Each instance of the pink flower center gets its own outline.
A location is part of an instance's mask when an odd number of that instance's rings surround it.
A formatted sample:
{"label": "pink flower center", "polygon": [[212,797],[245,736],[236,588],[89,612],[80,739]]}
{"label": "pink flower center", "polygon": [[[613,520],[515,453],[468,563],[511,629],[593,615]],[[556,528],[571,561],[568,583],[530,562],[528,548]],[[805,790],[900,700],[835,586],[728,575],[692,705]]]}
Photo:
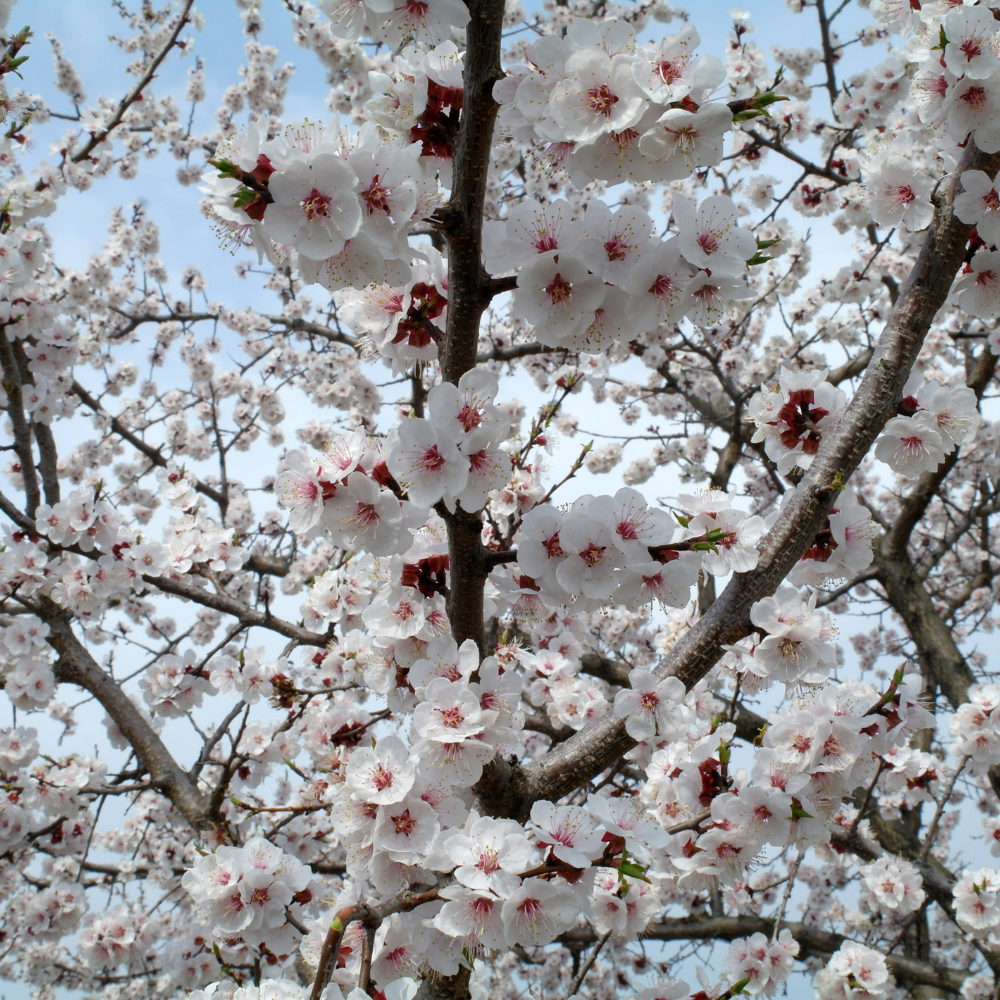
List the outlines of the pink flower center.
{"label": "pink flower center", "polygon": [[441,725],[446,728],[459,729],[466,719],[461,709],[453,706],[448,708],[438,709],[436,711],[440,718]]}
{"label": "pink flower center", "polygon": [[618,523],[616,527],[617,534],[624,540],[638,540],[638,534],[637,527],[634,521],[624,520]]}
{"label": "pink flower center", "polygon": [[719,249],[719,242],[715,234],[709,231],[700,232],[697,238],[697,242],[700,247],[707,255],[715,252]]}
{"label": "pink flower center", "polygon": [[407,808],[403,813],[395,816],[389,816],[392,822],[396,833],[403,836],[409,837],[413,832],[416,827],[417,823],[416,819],[412,816]]}
{"label": "pink flower center", "polygon": [[607,84],[602,84],[596,87],[590,88],[587,92],[587,107],[595,114],[610,117],[612,111],[619,99],[610,89]]}
{"label": "pink flower center", "polygon": [[580,557],[588,567],[592,567],[598,564],[602,561],[606,547],[597,545],[591,542],[585,549],[579,552]]}
{"label": "pink flower center", "polygon": [[393,617],[400,621],[406,621],[413,617],[414,613],[412,605],[407,601],[401,601],[397,607],[393,612]]}
{"label": "pink flower center", "polygon": [[303,213],[308,221],[313,222],[330,217],[329,208],[332,198],[313,188],[301,203]]}
{"label": "pink flower center", "polygon": [[665,84],[671,84],[682,77],[684,68],[684,60],[678,59],[661,59],[655,68],[655,72]]}
{"label": "pink flower center", "polygon": [[610,240],[604,243],[604,248],[607,254],[609,261],[619,261],[627,258],[633,247],[618,235]]}
{"label": "pink flower center", "polygon": [[489,467],[489,458],[487,450],[482,450],[469,457],[470,471],[475,472],[481,472]]}
{"label": "pink flower center", "polygon": [[366,503],[358,503],[356,506],[356,511],[353,519],[361,529],[367,529],[378,524],[380,517],[374,505]]}
{"label": "pink flower center", "polygon": [[471,404],[465,404],[458,414],[458,420],[462,425],[466,432],[478,427],[482,424],[483,414],[483,410]]}
{"label": "pink flower center", "polygon": [[909,185],[901,185],[890,192],[890,201],[897,206],[909,206],[915,199],[915,194]]}
{"label": "pink flower center", "polygon": [[376,790],[381,791],[385,790],[393,785],[394,781],[394,776],[392,772],[386,768],[383,764],[379,763],[372,771],[372,783]]}
{"label": "pink flower center", "polygon": [[980,85],[972,85],[964,93],[960,95],[960,99],[966,103],[970,108],[978,109],[984,106],[987,101],[987,93],[985,88]]}
{"label": "pink flower center", "polygon": [[477,863],[476,867],[486,874],[490,874],[500,869],[500,865],[498,859],[498,852],[495,850],[487,849],[482,852]]}
{"label": "pink flower center", "polygon": [[989,192],[984,196],[982,204],[985,211],[990,212],[995,212],[1000,210],[1000,195],[995,188],[991,188]]}
{"label": "pink flower center", "polygon": [[430,473],[437,473],[441,471],[445,464],[445,460],[439,451],[437,445],[434,445],[424,451],[419,460],[418,465],[422,471]]}
{"label": "pink flower center", "polygon": [[531,245],[540,253],[544,253],[558,248],[558,242],[555,236],[547,231],[540,230]]}
{"label": "pink flower center", "polygon": [[633,129],[627,129],[619,133],[612,133],[610,137],[613,146],[617,154],[621,155],[624,150],[629,149],[635,146],[639,137],[639,133]]}
{"label": "pink flower center", "polygon": [[968,61],[977,58],[981,53],[981,47],[977,38],[971,37],[960,43],[958,47]]}
{"label": "pink flower center", "polygon": [[560,544],[559,532],[557,532],[547,538],[543,538],[541,544],[550,559],[561,558],[566,555]]}
{"label": "pink flower center", "polygon": [[379,175],[373,175],[372,181],[367,190],[361,192],[360,197],[366,202],[368,214],[372,215],[377,212],[381,212],[387,215],[390,214],[390,207],[388,202],[389,188],[380,183]]}
{"label": "pink flower center", "polygon": [[676,283],[672,277],[665,275],[658,275],[653,284],[648,290],[649,293],[661,298],[665,298],[670,295],[674,288]]}
{"label": "pink flower center", "polygon": [[561,273],[557,273],[549,284],[544,287],[544,291],[553,305],[558,305],[569,302],[572,297],[572,284],[563,277]]}

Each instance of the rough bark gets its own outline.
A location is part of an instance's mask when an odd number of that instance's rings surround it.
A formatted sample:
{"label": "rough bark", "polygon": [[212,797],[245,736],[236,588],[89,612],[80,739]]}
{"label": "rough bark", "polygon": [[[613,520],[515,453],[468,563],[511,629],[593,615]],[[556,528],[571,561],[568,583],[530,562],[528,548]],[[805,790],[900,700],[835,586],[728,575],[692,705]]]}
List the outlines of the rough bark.
{"label": "rough bark", "polygon": [[112,676],[102,669],[75,635],[68,615],[46,599],[43,611],[45,620],[50,626],[49,643],[58,654],[54,670],[58,682],[74,684],[90,692],[105,709],[123,734],[145,770],[149,773],[152,786],[169,798],[194,830],[204,832],[214,828],[209,801],[191,778],[177,762],[147,721],[142,710],[132,702]]}
{"label": "rough bark", "polygon": [[[824,438],[815,460],[762,543],[758,567],[749,573],[737,574],[696,625],[676,643],[658,672],[662,676],[678,676],[689,689],[716,664],[722,643],[733,643],[750,632],[749,609],[754,602],[774,592],[812,542],[843,487],[900,403],[903,387],[935,315],[944,303],[955,276],[962,265],[972,227],[956,218],[951,208],[963,171],[977,169],[994,175],[1000,165],[1000,154],[983,154],[970,140],[957,170],[940,186],[933,220],[916,261],[897,298],[857,392],[835,430]],[[496,788],[495,802],[510,815],[524,816],[535,798],[556,799],[600,773],[634,745],[621,720],[605,716],[510,778],[505,787]],[[513,788],[523,798],[515,802]]]}

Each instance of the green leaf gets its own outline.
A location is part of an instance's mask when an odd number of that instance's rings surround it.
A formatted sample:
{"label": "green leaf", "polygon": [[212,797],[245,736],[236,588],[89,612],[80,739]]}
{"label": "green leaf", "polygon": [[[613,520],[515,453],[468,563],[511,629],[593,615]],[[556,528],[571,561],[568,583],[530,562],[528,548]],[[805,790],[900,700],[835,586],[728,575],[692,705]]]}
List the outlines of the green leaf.
{"label": "green leaf", "polygon": [[746,261],[747,266],[755,266],[766,262],[774,258],[756,252],[751,258]]}
{"label": "green leaf", "polygon": [[235,164],[230,161],[223,159],[208,159],[209,165],[213,166],[218,170],[220,175],[224,177],[238,177],[238,169]]}
{"label": "green leaf", "polygon": [[766,249],[780,242],[780,238],[768,239],[762,239],[758,237],[756,240],[757,248],[760,249]]}
{"label": "green leaf", "polygon": [[234,206],[238,208],[242,208],[251,203],[257,198],[257,193],[247,188],[242,188],[234,195]]}
{"label": "green leaf", "polygon": [[776,94],[769,91],[755,96],[754,102],[754,106],[762,109],[779,102],[791,100],[789,96]]}

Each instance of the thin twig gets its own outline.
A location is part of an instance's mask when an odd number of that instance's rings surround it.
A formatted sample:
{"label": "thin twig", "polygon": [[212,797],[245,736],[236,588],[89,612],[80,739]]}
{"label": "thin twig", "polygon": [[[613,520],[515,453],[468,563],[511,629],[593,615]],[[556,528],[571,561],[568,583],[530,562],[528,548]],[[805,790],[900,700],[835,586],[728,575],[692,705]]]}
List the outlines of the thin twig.
{"label": "thin twig", "polygon": [[775,920],[772,935],[772,941],[776,941],[787,904],[790,898],[799,866],[803,856],[802,852],[799,852],[794,860],[789,867],[786,884]]}
{"label": "thin twig", "polygon": [[566,996],[566,1000],[570,1000],[578,991],[584,979],[596,960],[599,954],[612,935],[610,930],[599,939],[587,960],[584,964],[575,978]]}
{"label": "thin twig", "polygon": [[969,755],[965,755],[954,773],[945,792],[938,801],[936,810],[928,830],[927,836],[919,857],[919,863],[925,863],[936,835],[940,820],[945,807],[952,795],[959,776],[970,759]]}

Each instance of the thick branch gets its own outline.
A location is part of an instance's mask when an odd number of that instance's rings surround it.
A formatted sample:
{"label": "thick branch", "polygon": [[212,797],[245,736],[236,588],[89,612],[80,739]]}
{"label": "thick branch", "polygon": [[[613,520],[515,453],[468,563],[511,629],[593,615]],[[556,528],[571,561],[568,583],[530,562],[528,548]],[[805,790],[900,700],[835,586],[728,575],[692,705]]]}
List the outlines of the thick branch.
{"label": "thick branch", "polygon": [[142,710],[133,703],[113,678],[99,666],[73,632],[68,614],[43,597],[43,618],[50,625],[49,643],[58,655],[54,670],[58,682],[74,684],[90,692],[107,711],[150,776],[151,784],[171,800],[194,830],[203,831],[212,828],[213,824],[207,799],[171,754],[147,721]]}
{"label": "thick branch", "polygon": [[[934,316],[948,295],[955,275],[962,263],[972,227],[959,221],[950,210],[961,173],[974,168],[994,174],[1000,164],[1000,155],[983,155],[970,141],[958,170],[942,185],[934,220],[916,261],[902,289],[855,396],[836,428],[825,437],[813,464],[763,541],[756,570],[735,575],[725,590],[696,625],[675,644],[660,671],[661,676],[678,676],[689,689],[717,662],[721,644],[736,642],[750,632],[749,609],[754,602],[773,593],[815,538],[839,493],[836,486],[848,480],[896,409],[905,383]],[[621,720],[606,715],[537,761],[527,765],[512,783],[523,798],[515,804],[505,795],[514,815],[525,815],[534,798],[556,799],[604,770],[634,745]]]}
{"label": "thick branch", "polygon": [[[774,928],[774,920],[752,915],[731,917],[681,918],[663,920],[649,924],[643,932],[643,938],[664,941],[690,940],[715,940],[730,941],[759,932],[770,938]],[[898,981],[907,985],[928,984],[953,992],[959,991],[964,981],[972,974],[969,970],[949,968],[911,957],[892,954],[885,956],[888,966]],[[811,957],[828,958],[849,938],[799,923],[782,922],[780,927],[788,929],[800,946],[799,959]],[[559,940],[563,943],[583,946],[593,943],[597,938],[590,927],[567,932]]]}
{"label": "thick branch", "polygon": [[202,605],[230,615],[249,627],[262,627],[306,645],[325,648],[330,640],[330,636],[319,634],[272,615],[269,610],[260,611],[232,597],[177,579],[144,575],[144,581],[162,591],[186,598]]}

